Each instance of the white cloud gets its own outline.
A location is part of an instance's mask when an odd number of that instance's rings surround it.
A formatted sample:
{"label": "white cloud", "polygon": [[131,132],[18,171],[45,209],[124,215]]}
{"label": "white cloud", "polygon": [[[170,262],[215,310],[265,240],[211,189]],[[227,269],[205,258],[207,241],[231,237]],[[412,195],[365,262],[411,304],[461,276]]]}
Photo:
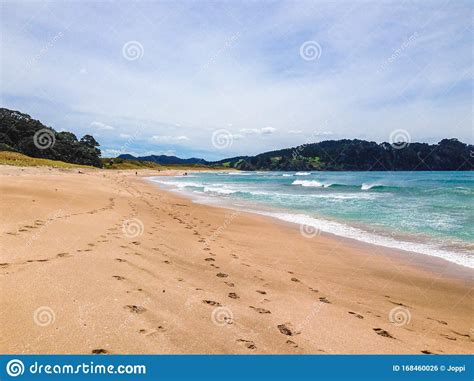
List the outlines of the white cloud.
{"label": "white cloud", "polygon": [[250,135],[257,134],[261,131],[257,129],[249,129],[243,128],[245,129],[241,129],[238,131],[244,135]]}
{"label": "white cloud", "polygon": [[97,129],[98,130],[114,130],[114,127],[98,121],[94,121],[89,125],[92,127]]}
{"label": "white cloud", "polygon": [[262,134],[268,135],[269,134],[273,134],[276,130],[276,128],[270,127],[265,127],[260,130]]}
{"label": "white cloud", "polygon": [[121,133],[120,132],[119,137],[122,139],[128,139],[132,137],[132,135]]}
{"label": "white cloud", "polygon": [[240,129],[239,132],[244,135],[256,135],[256,134],[260,135],[264,135],[271,134],[276,131],[276,129],[272,127],[265,127],[263,128],[257,129],[253,128],[251,129],[243,128],[245,129]]}
{"label": "white cloud", "polygon": [[185,142],[190,140],[188,137],[183,135],[179,136],[168,136],[156,135],[151,137],[151,140],[155,142],[162,143],[178,143]]}

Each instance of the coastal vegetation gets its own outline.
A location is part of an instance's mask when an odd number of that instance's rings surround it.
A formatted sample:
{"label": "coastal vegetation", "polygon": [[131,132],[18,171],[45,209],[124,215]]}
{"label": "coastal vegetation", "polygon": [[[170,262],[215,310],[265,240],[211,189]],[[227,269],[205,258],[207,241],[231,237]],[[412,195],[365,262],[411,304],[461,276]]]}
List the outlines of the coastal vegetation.
{"label": "coastal vegetation", "polygon": [[436,144],[409,142],[391,144],[387,142],[380,143],[355,139],[331,140],[306,144],[290,148],[267,152],[253,156],[241,156],[215,161],[209,161],[199,158],[182,159],[174,156],[156,155],[137,157],[127,154],[123,154],[116,158],[101,158],[99,144],[93,136],[88,134],[79,139],[72,133],[65,131],[59,132],[26,114],[0,107],[0,151],[16,152],[35,158],[45,159],[109,169],[165,169],[169,168],[188,169],[231,169],[252,171],[258,170],[305,171],[382,171],[473,170],[474,146],[461,142],[454,138],[442,140]]}
{"label": "coastal vegetation", "polygon": [[57,160],[53,160],[37,158],[30,157],[23,154],[17,152],[5,151],[0,151],[0,165],[6,165],[22,167],[42,167],[65,168],[91,168],[90,166],[80,165],[65,162]]}
{"label": "coastal vegetation", "polygon": [[101,152],[99,148],[99,144],[92,135],[85,135],[79,140],[73,133],[64,131],[59,132],[50,127],[43,125],[40,121],[33,119],[30,115],[0,107],[0,151],[8,151],[21,153],[30,157],[62,161],[67,163],[87,165],[97,167],[101,167],[102,163],[100,159]]}
{"label": "coastal vegetation", "polygon": [[271,170],[294,171],[308,170],[321,171],[385,171],[468,170],[473,170],[473,160],[474,146],[463,143],[455,139],[443,139],[438,144],[416,143],[407,143],[402,146],[385,142],[380,144],[370,141],[342,139],[344,140],[333,140],[303,145],[291,148],[268,152],[249,157],[239,157],[220,161],[216,163],[229,168],[243,170]]}

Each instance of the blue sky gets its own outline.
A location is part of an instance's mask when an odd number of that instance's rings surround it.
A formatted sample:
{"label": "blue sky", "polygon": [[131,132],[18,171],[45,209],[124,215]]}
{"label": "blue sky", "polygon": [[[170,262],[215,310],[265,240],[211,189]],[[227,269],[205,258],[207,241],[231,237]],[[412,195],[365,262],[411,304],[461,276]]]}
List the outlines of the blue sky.
{"label": "blue sky", "polygon": [[[196,156],[213,159],[260,152],[328,139],[357,138],[389,142],[392,132],[402,128],[412,141],[436,142],[445,137],[455,137],[472,144],[473,6],[469,1],[389,1],[207,2],[133,2],[121,1],[99,2],[1,2],[1,106],[23,111],[57,130],[70,130],[80,136],[89,132],[99,140],[105,157],[122,153],[145,154],[174,154],[184,157]],[[219,147],[212,138],[216,130],[232,142]]]}

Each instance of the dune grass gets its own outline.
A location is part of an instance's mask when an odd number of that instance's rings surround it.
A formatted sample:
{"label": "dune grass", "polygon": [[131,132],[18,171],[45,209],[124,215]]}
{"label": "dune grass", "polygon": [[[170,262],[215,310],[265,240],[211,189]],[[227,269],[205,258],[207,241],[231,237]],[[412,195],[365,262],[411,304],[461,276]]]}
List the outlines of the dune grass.
{"label": "dune grass", "polygon": [[20,153],[7,151],[0,151],[0,165],[7,165],[25,167],[33,167],[42,166],[58,168],[94,168],[89,166],[73,164],[60,161],[39,158],[35,158],[24,155]]}
{"label": "dune grass", "polygon": [[[121,170],[138,170],[142,169],[159,170],[196,170],[201,169],[208,170],[215,169],[217,170],[225,168],[221,166],[217,167],[211,167],[204,165],[194,164],[196,165],[185,164],[161,165],[153,162],[122,159],[116,158],[112,159],[108,158],[102,158],[103,167],[104,169]],[[95,167],[62,162],[62,161],[46,159],[30,157],[17,152],[5,151],[0,151],[0,165],[6,165],[24,167],[40,167],[65,168],[93,168]]]}

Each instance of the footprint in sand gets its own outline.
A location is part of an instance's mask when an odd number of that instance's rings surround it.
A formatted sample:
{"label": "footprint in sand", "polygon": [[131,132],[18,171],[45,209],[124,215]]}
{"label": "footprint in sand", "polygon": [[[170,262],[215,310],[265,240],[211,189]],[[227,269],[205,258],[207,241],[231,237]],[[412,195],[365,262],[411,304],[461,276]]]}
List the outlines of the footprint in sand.
{"label": "footprint in sand", "polygon": [[238,339],[237,342],[242,343],[249,349],[253,350],[256,349],[256,346],[254,342],[250,340],[240,339]]}
{"label": "footprint in sand", "polygon": [[428,317],[427,318],[428,320],[432,320],[438,322],[438,323],[443,325],[447,325],[449,324],[445,321],[432,318]]}
{"label": "footprint in sand", "polygon": [[266,309],[252,306],[250,306],[248,307],[254,310],[260,314],[271,314],[271,311]]}
{"label": "footprint in sand", "polygon": [[143,306],[133,305],[127,305],[123,307],[133,313],[139,314],[145,312],[146,310]]}
{"label": "footprint in sand", "polygon": [[293,278],[292,276],[291,281],[296,282],[300,282],[300,280],[294,277]]}
{"label": "footprint in sand", "polygon": [[394,339],[395,339],[389,332],[380,328],[373,328],[373,329],[378,335],[389,338]]}
{"label": "footprint in sand", "polygon": [[236,293],[232,292],[228,294],[228,297],[234,299],[238,299],[240,298]]}
{"label": "footprint in sand", "polygon": [[228,276],[228,274],[223,273],[219,273],[215,275],[218,277],[223,278],[229,277]]}
{"label": "footprint in sand", "polygon": [[359,319],[363,319],[365,318],[361,315],[351,311],[348,311],[349,314],[353,315]]}
{"label": "footprint in sand", "polygon": [[293,347],[294,348],[298,348],[298,346],[295,342],[291,340],[287,340],[286,343],[287,344]]}
{"label": "footprint in sand", "polygon": [[210,261],[215,261],[215,259],[211,258],[205,258],[204,260],[209,262]]}
{"label": "footprint in sand", "polygon": [[141,329],[138,331],[140,334],[144,334],[146,336],[151,336],[159,332],[165,332],[166,330],[163,326],[159,325],[156,329],[151,330]]}
{"label": "footprint in sand", "polygon": [[121,258],[115,258],[115,261],[120,262],[126,262],[126,260]]}
{"label": "footprint in sand", "polygon": [[114,278],[121,281],[121,280],[125,280],[126,278],[122,276],[118,275],[114,275],[113,278]]}
{"label": "footprint in sand", "polygon": [[462,333],[452,330],[451,331],[451,332],[459,336],[465,337],[469,338],[470,336],[471,335]]}
{"label": "footprint in sand", "polygon": [[444,337],[449,340],[456,341],[458,340],[454,337],[444,334],[440,334],[440,336]]}
{"label": "footprint in sand", "polygon": [[262,290],[256,290],[256,292],[263,295],[267,294],[267,292]]}
{"label": "footprint in sand", "polygon": [[103,354],[110,353],[106,350],[101,348],[99,349],[93,349],[91,353],[96,354]]}
{"label": "footprint in sand", "polygon": [[213,306],[220,306],[222,305],[218,302],[210,300],[203,300],[203,303]]}
{"label": "footprint in sand", "polygon": [[234,287],[236,285],[232,282],[229,282],[225,281],[227,282],[223,282],[230,287]]}
{"label": "footprint in sand", "polygon": [[319,298],[320,302],[328,304],[332,304],[331,303],[326,297],[321,297]]}
{"label": "footprint in sand", "polygon": [[277,325],[277,327],[280,332],[281,333],[287,336],[292,336],[300,334],[300,332],[295,329],[292,325],[292,324],[288,322],[283,324]]}

